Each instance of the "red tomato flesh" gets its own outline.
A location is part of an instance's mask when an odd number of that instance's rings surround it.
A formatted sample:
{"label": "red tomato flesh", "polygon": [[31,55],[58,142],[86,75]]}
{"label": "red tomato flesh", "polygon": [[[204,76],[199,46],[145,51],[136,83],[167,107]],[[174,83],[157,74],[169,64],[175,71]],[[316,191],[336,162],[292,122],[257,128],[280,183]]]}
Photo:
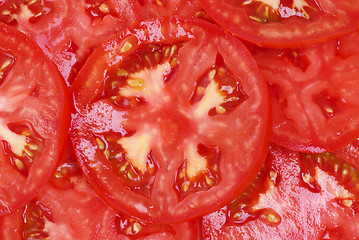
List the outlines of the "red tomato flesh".
{"label": "red tomato flesh", "polygon": [[292,1],[284,0],[273,1],[257,0],[200,0],[201,5],[209,16],[218,24],[240,38],[264,47],[283,48],[302,47],[306,45],[318,43],[337,37],[355,30],[356,26],[356,21],[352,21],[352,15],[359,13],[358,8],[350,9],[346,5],[356,5],[356,1],[352,0],[335,1],[329,0],[296,0]]}
{"label": "red tomato flesh", "polygon": [[216,212],[204,217],[203,222],[203,239],[229,240],[234,239],[309,239],[357,239],[359,235],[359,223],[358,202],[359,192],[357,187],[359,183],[358,171],[331,154],[305,154],[292,151],[276,146],[272,146],[266,164],[257,178],[247,190],[229,205]]}
{"label": "red tomato flesh", "polygon": [[[160,224],[156,225],[150,225],[117,213],[103,203],[91,190],[82,174],[73,154],[70,144],[68,146],[65,157],[59,165],[53,176],[57,181],[55,186],[53,181],[42,190],[36,198],[27,204],[24,208],[4,217],[0,218],[0,233],[2,240],[41,239],[45,239],[60,240],[64,239],[99,240],[107,239],[116,240],[129,240],[133,239],[144,240],[192,240],[198,238],[198,232],[199,228],[197,220],[169,225]],[[72,187],[68,188],[67,184],[60,185],[59,182],[65,183],[72,182]]]}
{"label": "red tomato flesh", "polygon": [[160,222],[169,222],[186,220],[214,210],[220,205],[227,203],[253,179],[263,162],[268,147],[270,127],[267,90],[252,58],[241,42],[205,21],[195,19],[162,18],[142,23],[139,27],[120,33],[107,42],[103,43],[90,57],[76,79],[72,87],[77,112],[73,122],[72,138],[78,160],[89,182],[98,195],[108,204],[117,210],[147,221]]}
{"label": "red tomato flesh", "polygon": [[35,0],[31,1],[23,0],[5,0],[0,3],[0,22],[10,25],[27,34],[32,37],[43,50],[57,66],[68,84],[72,82],[86,59],[95,48],[110,37],[114,33],[127,27],[144,18],[141,7],[136,0],[80,0],[76,1],[66,0]]}
{"label": "red tomato flesh", "polygon": [[196,16],[196,13],[202,10],[199,5],[199,0],[137,0],[142,7],[146,16],[148,19],[163,16],[175,16],[192,17]]}
{"label": "red tomato flesh", "polygon": [[36,44],[25,35],[6,25],[0,23],[0,217],[16,210],[34,197],[50,177],[62,152],[69,125],[69,111],[68,94],[65,88],[65,82],[55,67]]}
{"label": "red tomato flesh", "polygon": [[359,89],[357,85],[359,78],[359,53],[356,46],[359,41],[359,33],[355,32],[332,41],[299,49],[285,50],[273,50],[257,48],[253,53],[263,75],[269,86],[272,97],[274,125],[274,131],[273,142],[294,150],[306,152],[326,152],[335,150],[355,140],[359,135]]}

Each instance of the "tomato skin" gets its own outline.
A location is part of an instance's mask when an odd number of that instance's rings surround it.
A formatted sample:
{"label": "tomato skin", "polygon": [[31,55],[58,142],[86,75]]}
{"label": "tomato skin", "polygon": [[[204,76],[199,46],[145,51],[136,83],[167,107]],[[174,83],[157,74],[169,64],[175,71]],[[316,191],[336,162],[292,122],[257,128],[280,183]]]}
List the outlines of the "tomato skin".
{"label": "tomato skin", "polygon": [[[346,166],[338,158],[334,164],[330,160],[318,162],[312,159],[301,159],[303,154],[272,145],[267,161],[261,173],[242,197],[241,196],[226,207],[203,218],[203,239],[281,239],[355,239],[359,238],[358,225],[358,213],[356,204],[344,206],[342,199],[357,199],[359,193],[352,186],[357,184],[358,178],[354,169]],[[314,178],[313,184],[319,186],[318,192],[305,181],[308,170]],[[239,215],[237,220],[233,218],[237,210],[239,214],[240,210],[244,211],[243,215]],[[345,176],[340,172],[344,169],[351,169],[349,174]],[[335,163],[340,170],[335,171]],[[353,176],[354,181],[350,180]]]}
{"label": "tomato skin", "polygon": [[[315,6],[315,11],[318,16],[313,16],[314,19],[306,20],[292,16],[278,22],[277,21],[264,23],[253,20],[244,7],[258,3],[258,5],[251,8],[258,7],[258,11],[267,7],[266,3],[273,4],[278,3],[278,7],[282,4],[289,3],[285,1],[271,1],[267,2],[257,1],[243,1],[243,4],[231,0],[200,0],[201,5],[210,17],[218,24],[233,34],[244,40],[254,43],[259,46],[271,48],[297,48],[326,41],[354,31],[356,27],[356,23],[352,20],[351,16],[353,12],[347,8],[332,1],[311,1]],[[353,1],[344,1],[346,5],[352,4]],[[307,3],[308,1],[297,1],[301,3]],[[278,15],[280,8],[275,10]]]}
{"label": "tomato skin", "polygon": [[[143,23],[137,27],[118,34],[109,41],[104,43],[94,51],[81,71],[71,88],[75,101],[76,115],[74,115],[71,136],[79,163],[90,184],[96,193],[111,207],[126,214],[146,221],[167,223],[187,220],[199,215],[215,210],[217,206],[210,204],[202,205],[203,199],[214,199],[217,190],[230,181],[232,190],[221,196],[218,206],[229,201],[248,184],[261,166],[270,140],[268,98],[267,90],[261,79],[251,58],[244,46],[236,39],[229,35],[222,35],[219,29],[204,21],[192,18],[188,19],[172,18],[157,18]],[[189,42],[188,44],[198,48],[195,38],[201,39],[205,36],[204,32],[208,32],[209,36],[213,35],[228,42],[228,45],[219,44],[208,50],[212,57],[205,60],[206,64],[199,65],[196,74],[196,78],[213,65],[217,51],[222,54],[225,63],[242,82],[244,91],[249,96],[244,103],[247,114],[256,112],[251,119],[247,126],[252,126],[257,134],[250,141],[259,141],[250,145],[249,151],[242,151],[252,155],[242,159],[254,159],[252,165],[241,178],[240,185],[231,180],[238,173],[230,173],[235,167],[230,166],[237,161],[223,157],[228,164],[221,163],[220,168],[226,169],[227,174],[223,175],[218,187],[214,187],[208,191],[201,191],[189,195],[182,199],[179,204],[175,204],[177,200],[176,191],[169,194],[168,190],[154,187],[151,193],[152,200],[115,182],[119,181],[117,176],[98,146],[93,136],[104,133],[113,132],[120,134],[121,130],[121,116],[127,119],[127,112],[117,108],[106,99],[101,99],[104,87],[105,75],[113,65],[121,62],[122,58],[116,56],[126,41],[130,41],[133,48],[137,49],[146,44],[153,42],[159,44],[170,44],[176,42]],[[159,166],[159,173],[172,183],[166,186],[175,186],[173,176],[183,160],[174,152],[169,152],[170,159],[176,159],[176,163],[167,164],[172,167],[167,172],[160,168],[167,165],[159,154],[160,150],[154,148],[152,152]],[[175,79],[180,76],[189,76],[193,75],[188,66],[193,66],[193,60],[185,61],[195,57],[189,48],[184,47],[179,60],[183,67],[179,70],[184,72],[173,75]],[[183,121],[178,125],[178,132],[186,137],[190,132],[182,115],[177,113],[170,107],[162,107],[161,118],[168,116],[182,117]],[[160,130],[165,132],[166,145],[171,148],[182,142],[178,139],[175,131],[171,132],[164,123],[164,127]],[[171,96],[177,96],[176,84],[177,80],[170,80],[168,86]],[[232,156],[237,154],[237,148],[228,151],[224,146],[220,145],[224,149],[223,156]],[[235,59],[242,57],[244,71],[238,69]],[[185,101],[191,97],[191,88],[185,90],[181,96],[187,96]],[[224,138],[231,138],[231,132],[221,134]],[[131,206],[124,202],[128,195],[131,200]],[[168,207],[163,201],[169,201],[173,207]],[[140,106],[137,110],[132,110],[137,114],[144,106]],[[192,209],[186,208],[194,204],[199,207]],[[131,53],[124,52],[121,56],[126,57]],[[238,119],[243,117],[235,109]],[[245,135],[248,130],[237,130]],[[150,115],[147,119],[156,119],[156,116]],[[225,46],[233,46],[233,52]],[[254,79],[251,83],[247,82],[248,78]],[[91,71],[91,78],[83,77],[88,75]],[[180,31],[176,31],[177,26],[181,26]],[[174,209],[178,209],[182,212],[178,214]],[[215,142],[207,145],[215,145],[219,143]],[[157,201],[159,206],[152,205]],[[190,54],[191,57],[181,58]],[[257,85],[252,87],[254,81]],[[216,39],[212,44],[217,44]],[[188,102],[183,104],[188,107]],[[128,121],[129,125],[134,121]],[[261,133],[257,132],[260,127]],[[226,122],[227,127],[230,122]],[[239,146],[243,146],[238,141]],[[96,170],[92,167],[96,165]],[[234,53],[238,54],[236,58]]]}
{"label": "tomato skin", "polygon": [[[68,132],[70,120],[70,111],[69,94],[63,78],[54,65],[36,44],[28,37],[15,29],[4,24],[0,23],[0,48],[1,54],[6,53],[13,57],[14,63],[1,83],[0,89],[1,97],[7,102],[7,110],[2,105],[1,124],[2,132],[0,136],[1,143],[0,150],[1,160],[0,180],[1,184],[0,197],[0,217],[15,211],[34,197],[50,177],[63,151]],[[24,160],[17,160],[18,165],[10,161],[10,154]],[[26,129],[31,132],[25,138],[25,134],[17,131],[22,129]],[[26,166],[28,172],[25,177],[20,168]],[[28,144],[41,143],[34,146]],[[25,156],[26,147],[28,150]]]}

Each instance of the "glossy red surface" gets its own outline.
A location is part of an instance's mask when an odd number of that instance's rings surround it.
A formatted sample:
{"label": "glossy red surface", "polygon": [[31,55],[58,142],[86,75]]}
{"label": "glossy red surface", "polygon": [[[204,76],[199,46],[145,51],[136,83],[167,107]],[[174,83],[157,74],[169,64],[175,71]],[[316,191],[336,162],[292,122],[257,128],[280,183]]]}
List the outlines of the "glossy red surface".
{"label": "glossy red surface", "polygon": [[358,208],[358,190],[354,188],[358,180],[358,172],[330,154],[307,155],[284,149],[273,145],[264,168],[252,185],[247,189],[246,194],[239,197],[229,205],[221,210],[204,217],[203,224],[203,231],[204,239],[216,239],[220,240],[243,239],[335,239],[354,239],[359,235]]}
{"label": "glossy red surface", "polygon": [[[266,87],[259,74],[253,60],[245,48],[237,39],[225,34],[207,22],[195,19],[161,18],[141,23],[139,27],[120,33],[97,49],[89,59],[72,86],[77,112],[74,116],[72,138],[80,164],[90,183],[100,197],[112,207],[129,215],[155,222],[169,222],[186,220],[215,209],[213,199],[220,205],[229,201],[254,178],[264,159],[269,141],[268,97]],[[199,158],[205,161],[205,169],[193,174],[181,173],[180,169],[183,164],[190,164],[190,159]],[[147,157],[144,161],[146,165],[141,170],[135,165],[130,152],[137,146],[141,146]],[[209,89],[214,86],[212,95],[221,103],[208,103],[209,90],[197,95],[200,89]],[[129,84],[142,81],[142,85],[136,89]],[[139,140],[137,145],[125,143],[135,138]],[[128,72],[127,76],[117,76],[119,70]],[[202,144],[207,150],[201,155],[199,149]],[[158,170],[151,171],[152,159]],[[147,188],[150,196],[142,191],[139,186]],[[238,68],[237,63],[238,58],[243,64],[243,68]],[[222,113],[216,111],[217,104],[221,104]],[[122,51],[126,45],[131,47],[131,51]],[[145,180],[149,174],[155,181]],[[247,132],[252,132],[252,137],[248,138]],[[158,49],[149,53],[148,48]],[[182,177],[186,181],[175,181]],[[160,55],[157,63],[156,53]],[[122,169],[126,174],[122,175]]]}

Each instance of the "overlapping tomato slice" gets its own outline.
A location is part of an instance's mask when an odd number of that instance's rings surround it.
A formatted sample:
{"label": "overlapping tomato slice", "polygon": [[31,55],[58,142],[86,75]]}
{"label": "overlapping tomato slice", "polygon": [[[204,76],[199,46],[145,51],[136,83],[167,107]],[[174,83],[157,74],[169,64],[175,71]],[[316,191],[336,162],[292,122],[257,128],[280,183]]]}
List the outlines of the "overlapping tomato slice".
{"label": "overlapping tomato slice", "polygon": [[299,153],[281,148],[273,145],[266,163],[263,169],[257,178],[247,190],[229,205],[221,210],[204,217],[203,224],[203,235],[204,239],[287,239],[356,239],[359,235],[358,196],[359,177],[358,170],[345,163],[330,153],[314,154]]}
{"label": "overlapping tomato slice", "polygon": [[0,2],[0,21],[16,28],[32,37],[43,50],[58,67],[68,84],[72,82],[86,59],[94,49],[101,43],[109,38],[112,34],[133,24],[137,21],[142,20],[144,16],[140,5],[134,0],[119,1],[109,0],[83,0],[79,1],[61,0],[6,0]]}
{"label": "overlapping tomato slice", "polygon": [[36,44],[25,35],[6,25],[1,23],[0,28],[0,217],[16,210],[34,197],[50,177],[62,152],[63,147],[67,134],[69,123],[69,110],[68,95],[65,88],[65,82],[56,68]]}
{"label": "overlapping tomato slice", "polygon": [[294,48],[326,41],[355,30],[357,22],[352,16],[358,14],[359,7],[356,1],[352,0],[335,1],[329,0],[295,0],[291,1],[285,0],[267,1],[269,0],[200,0],[201,5],[209,16],[218,24],[235,35],[245,40],[261,46],[279,48],[287,47]]}
{"label": "overlapping tomato slice", "polygon": [[1,239],[6,240],[37,239],[79,239],[83,240],[106,239],[130,240],[131,239],[148,240],[155,239],[162,240],[167,239],[190,240],[197,239],[199,229],[197,220],[169,225],[161,224],[153,225],[147,224],[114,211],[107,206],[92,192],[80,170],[70,145],[69,143],[67,150],[62,161],[58,166],[50,182],[39,194],[35,199],[31,201],[23,208],[7,216],[0,218],[0,229]]}
{"label": "overlapping tomato slice", "polygon": [[358,31],[332,41],[299,49],[285,50],[278,50],[258,49],[253,52],[264,78],[268,82],[272,97],[274,124],[274,142],[290,149],[307,152],[319,152],[332,151],[354,141],[359,136],[359,89],[357,85],[359,78],[358,64],[359,58],[357,47],[359,36]]}
{"label": "overlapping tomato slice", "polygon": [[195,16],[198,11],[202,10],[199,5],[199,0],[137,0],[142,7],[147,18],[153,18],[163,16],[174,16],[172,15],[187,17],[191,17]]}
{"label": "overlapping tomato slice", "polygon": [[78,160],[89,182],[99,196],[112,207],[129,215],[149,221],[159,222],[182,221],[213,210],[229,201],[251,181],[261,166],[268,147],[270,126],[267,89],[251,56],[241,42],[205,21],[195,19],[161,18],[142,23],[139,27],[120,33],[107,42],[103,43],[90,57],[72,86],[77,112],[74,116],[72,138]]}

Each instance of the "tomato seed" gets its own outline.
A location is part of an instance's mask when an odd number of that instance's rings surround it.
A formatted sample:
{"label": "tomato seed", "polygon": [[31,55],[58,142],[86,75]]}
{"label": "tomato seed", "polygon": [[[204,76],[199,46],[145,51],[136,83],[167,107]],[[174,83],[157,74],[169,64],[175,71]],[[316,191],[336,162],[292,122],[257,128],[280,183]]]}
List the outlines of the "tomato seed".
{"label": "tomato seed", "polygon": [[15,166],[20,170],[24,170],[25,168],[25,166],[23,162],[19,159],[14,159]]}
{"label": "tomato seed", "polygon": [[268,221],[271,223],[278,223],[280,219],[274,214],[273,213],[269,213],[267,216]]}
{"label": "tomato seed", "polygon": [[32,5],[38,1],[36,0],[31,0],[30,3],[29,1],[27,5],[30,5],[28,6]]}
{"label": "tomato seed", "polygon": [[56,171],[54,174],[54,177],[58,179],[61,178],[63,178],[63,174],[60,172]]}
{"label": "tomato seed", "polygon": [[105,149],[105,145],[103,141],[99,138],[96,138],[97,145],[98,145],[100,150],[104,150]]}
{"label": "tomato seed", "polygon": [[126,81],[128,85],[134,88],[139,90],[142,89],[143,89],[144,85],[144,80],[140,78],[137,78],[133,79],[127,79],[127,81]]}
{"label": "tomato seed", "polygon": [[123,164],[119,170],[119,172],[120,174],[125,171],[128,165],[128,163],[127,161],[124,165]]}
{"label": "tomato seed", "polygon": [[186,183],[185,184],[184,183],[182,187],[184,192],[187,192],[189,189],[189,185],[190,184]]}
{"label": "tomato seed", "polygon": [[344,199],[342,202],[344,206],[349,207],[351,207],[353,204],[353,200],[349,199]]}
{"label": "tomato seed", "polygon": [[220,114],[225,114],[226,113],[226,109],[224,107],[220,106],[216,106],[215,108],[217,113]]}
{"label": "tomato seed", "polygon": [[110,153],[108,149],[107,148],[104,152],[105,157],[108,158],[109,158]]}
{"label": "tomato seed", "polygon": [[175,68],[178,64],[178,59],[177,58],[173,58],[170,64],[171,68]]}
{"label": "tomato seed", "polygon": [[31,150],[35,150],[35,151],[39,149],[39,146],[37,144],[29,143],[28,146]]}
{"label": "tomato seed", "polygon": [[206,183],[210,186],[213,186],[214,184],[214,180],[206,176],[205,181],[206,179]]}
{"label": "tomato seed", "polygon": [[136,235],[142,228],[141,225],[137,222],[136,221],[133,225],[133,230]]}
{"label": "tomato seed", "polygon": [[126,41],[122,47],[121,50],[122,53],[127,52],[131,50],[133,46],[130,42]]}
{"label": "tomato seed", "polygon": [[164,5],[164,3],[160,0],[156,0],[156,4],[159,6],[163,7]]}
{"label": "tomato seed", "polygon": [[125,77],[129,74],[128,73],[126,70],[122,69],[121,69],[117,71],[117,76],[121,77]]}
{"label": "tomato seed", "polygon": [[22,132],[21,134],[25,136],[31,136],[32,134],[31,130],[29,128],[25,128]]}
{"label": "tomato seed", "polygon": [[34,153],[25,147],[24,150],[24,151],[29,157],[33,157],[34,155]]}
{"label": "tomato seed", "polygon": [[100,11],[106,14],[108,14],[110,12],[109,7],[106,3],[102,3],[99,8]]}

